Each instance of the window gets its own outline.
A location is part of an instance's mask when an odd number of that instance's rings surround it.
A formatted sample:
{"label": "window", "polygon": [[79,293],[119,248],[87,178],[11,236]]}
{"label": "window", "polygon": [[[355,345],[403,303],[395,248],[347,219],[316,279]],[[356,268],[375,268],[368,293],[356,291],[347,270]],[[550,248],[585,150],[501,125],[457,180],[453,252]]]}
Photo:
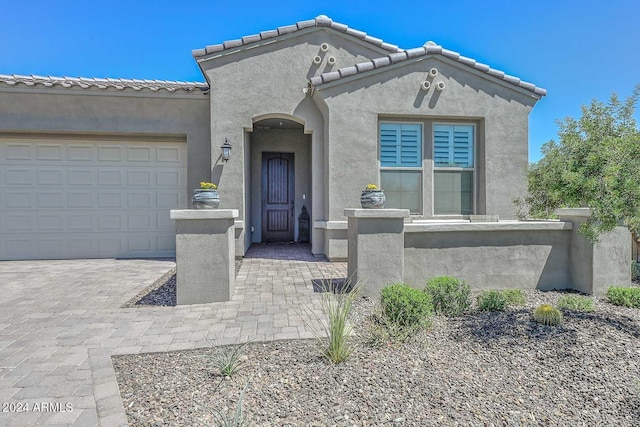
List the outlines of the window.
{"label": "window", "polygon": [[420,214],[422,210],[422,125],[409,123],[380,123],[380,140],[381,188],[385,190],[386,201],[385,206],[389,208],[396,208],[409,209],[412,214]]}
{"label": "window", "polygon": [[474,155],[474,125],[467,125],[434,124],[434,149],[434,215],[461,214],[474,214],[474,209],[475,168]]}

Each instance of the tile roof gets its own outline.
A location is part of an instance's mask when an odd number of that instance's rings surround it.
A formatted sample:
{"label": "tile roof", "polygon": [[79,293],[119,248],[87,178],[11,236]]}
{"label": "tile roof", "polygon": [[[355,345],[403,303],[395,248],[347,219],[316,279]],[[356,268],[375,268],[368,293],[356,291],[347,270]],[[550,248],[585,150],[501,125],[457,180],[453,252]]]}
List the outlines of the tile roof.
{"label": "tile roof", "polygon": [[311,20],[301,21],[291,25],[279,27],[273,30],[264,31],[254,35],[245,36],[240,39],[226,41],[220,44],[212,45],[202,49],[197,49],[192,51],[193,56],[197,58],[210,54],[245,45],[269,39],[311,27],[329,27],[341,32],[355,37],[373,45],[393,53],[403,51],[398,46],[387,43],[380,39],[368,35],[364,32],[351,28],[344,24],[339,23],[324,15],[321,15]]}
{"label": "tile roof", "polygon": [[532,84],[498,70],[489,67],[488,65],[480,63],[471,58],[465,57],[456,52],[446,49],[432,42],[428,42],[422,47],[400,51],[351,66],[342,68],[335,71],[324,73],[310,79],[310,83],[313,87],[338,80],[342,78],[362,73],[412,59],[428,55],[438,54],[490,75],[497,78],[530,91],[541,96],[545,96],[547,91]]}
{"label": "tile roof", "polygon": [[209,91],[209,87],[206,83],[200,82],[187,82],[175,81],[153,80],[110,78],[59,77],[30,75],[30,76],[10,74],[10,75],[0,74],[0,84],[12,86],[22,85],[32,87],[38,86],[49,87],[59,86],[67,88],[73,87],[77,87],[85,89],[105,89],[114,88],[120,90],[131,89],[137,91],[146,90],[154,92],[160,91],[175,92],[192,92],[196,91],[205,92]]}

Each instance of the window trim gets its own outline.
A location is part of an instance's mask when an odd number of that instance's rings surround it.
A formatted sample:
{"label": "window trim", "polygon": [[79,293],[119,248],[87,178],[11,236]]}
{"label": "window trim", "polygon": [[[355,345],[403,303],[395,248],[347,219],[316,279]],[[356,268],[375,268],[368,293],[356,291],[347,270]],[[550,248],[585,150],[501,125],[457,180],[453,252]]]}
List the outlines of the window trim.
{"label": "window trim", "polygon": [[[377,143],[378,179],[378,183],[381,187],[382,171],[386,170],[393,171],[419,171],[421,174],[420,197],[419,203],[420,209],[418,213],[410,213],[411,216],[420,217],[424,216],[425,207],[424,204],[424,200],[425,160],[425,129],[426,127],[424,121],[406,120],[391,120],[387,119],[378,121]],[[420,126],[420,162],[421,166],[382,166],[381,155],[380,157],[381,147],[380,133],[382,124],[395,124],[393,125],[411,124]]]}
{"label": "window trim", "polygon": [[[463,122],[433,121],[431,125],[432,130],[431,135],[432,147],[431,160],[432,162],[431,191],[432,196],[431,201],[431,212],[434,217],[445,218],[445,217],[456,218],[462,218],[469,215],[473,215],[477,213],[477,135],[478,124],[474,122]],[[435,173],[438,171],[449,171],[454,172],[473,171],[473,212],[470,214],[437,214],[435,211]],[[469,168],[454,166],[456,167],[436,166],[435,161],[435,130],[437,125],[454,126],[471,126],[473,130],[473,167]]]}

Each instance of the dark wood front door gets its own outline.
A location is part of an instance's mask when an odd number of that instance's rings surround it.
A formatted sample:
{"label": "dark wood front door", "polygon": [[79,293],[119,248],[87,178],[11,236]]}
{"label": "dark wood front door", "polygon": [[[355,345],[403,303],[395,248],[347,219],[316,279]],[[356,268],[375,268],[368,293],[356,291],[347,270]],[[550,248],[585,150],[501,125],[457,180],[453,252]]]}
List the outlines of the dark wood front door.
{"label": "dark wood front door", "polygon": [[266,242],[293,241],[294,237],[294,155],[290,153],[263,153],[262,172],[262,240]]}

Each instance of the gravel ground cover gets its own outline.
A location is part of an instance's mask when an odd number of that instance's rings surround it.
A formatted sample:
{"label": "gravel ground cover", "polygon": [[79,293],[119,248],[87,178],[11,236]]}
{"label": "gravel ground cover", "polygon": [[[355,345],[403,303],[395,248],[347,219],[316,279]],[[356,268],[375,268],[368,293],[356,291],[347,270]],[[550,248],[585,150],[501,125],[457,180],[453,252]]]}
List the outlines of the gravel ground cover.
{"label": "gravel ground cover", "polygon": [[118,356],[112,359],[130,426],[183,426],[216,425],[213,416],[202,405],[225,412],[233,412],[243,387],[248,384],[243,400],[244,413],[252,426],[438,426],[442,425],[495,426],[635,426],[640,425],[640,310],[616,307],[596,297],[596,310],[590,313],[564,312],[564,324],[557,328],[538,325],[531,320],[531,310],[540,303],[555,303],[562,293],[556,292],[525,291],[527,304],[501,313],[471,313],[459,318],[435,317],[431,328],[410,343],[373,348],[367,343],[375,301],[361,297],[355,304],[353,315],[356,326],[351,357],[344,364],[332,365],[319,356],[315,340],[250,343],[244,350],[242,371],[231,377],[221,377],[207,367],[207,361],[197,355],[210,354],[210,350]]}

